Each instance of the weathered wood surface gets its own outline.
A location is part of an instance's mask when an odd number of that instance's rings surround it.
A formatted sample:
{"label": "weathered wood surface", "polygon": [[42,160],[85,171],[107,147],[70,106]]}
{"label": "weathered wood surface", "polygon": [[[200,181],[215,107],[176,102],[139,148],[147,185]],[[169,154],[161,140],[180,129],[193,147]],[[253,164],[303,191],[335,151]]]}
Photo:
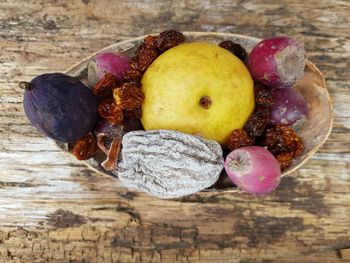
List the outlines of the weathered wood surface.
{"label": "weathered wood surface", "polygon": [[[349,84],[350,74],[349,1],[326,0],[266,1],[231,0],[217,1],[127,1],[88,1],[0,1],[0,232],[0,262],[197,262],[350,262],[350,102]],[[334,102],[335,123],[330,138],[314,157],[298,171],[283,179],[279,190],[266,197],[258,198],[242,194],[218,193],[201,193],[185,198],[164,201],[124,189],[112,178],[98,175],[58,149],[53,142],[41,136],[28,122],[22,110],[22,91],[16,86],[19,80],[29,80],[36,75],[47,72],[62,71],[96,50],[121,40],[170,28],[186,31],[222,31],[264,37],[280,34],[292,36],[304,42],[308,56],[326,75],[327,84]]]}

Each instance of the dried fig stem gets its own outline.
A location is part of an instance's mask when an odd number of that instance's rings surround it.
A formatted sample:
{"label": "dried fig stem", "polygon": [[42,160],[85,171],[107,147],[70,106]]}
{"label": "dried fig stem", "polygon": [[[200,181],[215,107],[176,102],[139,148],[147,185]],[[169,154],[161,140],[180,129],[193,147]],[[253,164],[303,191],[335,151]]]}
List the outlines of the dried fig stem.
{"label": "dried fig stem", "polygon": [[22,89],[30,91],[33,87],[33,85],[31,83],[23,81],[22,81],[20,82],[19,83],[19,87]]}

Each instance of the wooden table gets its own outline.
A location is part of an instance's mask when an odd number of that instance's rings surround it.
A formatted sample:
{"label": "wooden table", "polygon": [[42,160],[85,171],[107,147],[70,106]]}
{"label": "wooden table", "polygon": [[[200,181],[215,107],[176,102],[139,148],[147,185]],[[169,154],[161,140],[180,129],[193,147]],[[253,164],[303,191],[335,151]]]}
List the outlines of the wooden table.
{"label": "wooden table", "polygon": [[[350,62],[350,3],[346,0],[249,1],[245,0],[201,1],[132,1],[128,0],[22,1],[0,0],[0,215],[0,262],[220,262],[350,262],[350,103],[349,74]],[[276,35],[288,35],[304,41],[308,56],[326,75],[328,87],[334,102],[334,129],[329,139],[313,158],[299,170],[284,179],[276,192],[265,197],[255,197],[244,194],[212,193],[200,193],[181,199],[164,201],[121,188],[117,180],[94,173],[73,158],[58,150],[53,142],[40,135],[28,122],[22,108],[22,90],[18,88],[17,83],[43,73],[62,71],[91,53],[118,41],[171,28],[186,31],[210,31],[229,32],[261,37]]]}

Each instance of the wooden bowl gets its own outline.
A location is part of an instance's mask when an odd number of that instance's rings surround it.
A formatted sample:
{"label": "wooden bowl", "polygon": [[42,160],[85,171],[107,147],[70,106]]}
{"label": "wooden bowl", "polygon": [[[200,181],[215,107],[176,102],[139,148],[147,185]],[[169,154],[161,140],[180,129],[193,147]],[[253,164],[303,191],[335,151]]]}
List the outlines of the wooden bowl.
{"label": "wooden bowl", "polygon": [[[290,167],[283,172],[283,176],[291,173],[307,162],[311,157],[327,139],[331,131],[333,120],[333,113],[331,101],[326,85],[324,77],[317,67],[311,62],[307,60],[304,76],[298,81],[294,87],[303,95],[307,102],[309,111],[309,117],[307,121],[298,132],[304,144],[305,148],[304,154],[294,160]],[[139,37],[113,44],[89,56],[68,69],[64,73],[78,78],[87,85],[87,67],[90,60],[98,53],[105,51],[113,51],[122,53],[132,57],[137,47],[143,40],[145,36]],[[226,33],[194,32],[184,32],[187,41],[201,41],[205,42],[218,43],[225,40],[231,40],[242,45],[248,52],[260,41],[260,39],[241,35]],[[101,159],[97,156],[88,160],[82,162],[91,169],[98,173],[111,176],[113,174],[105,171],[100,165]],[[56,142],[61,149],[68,152],[66,144]]]}

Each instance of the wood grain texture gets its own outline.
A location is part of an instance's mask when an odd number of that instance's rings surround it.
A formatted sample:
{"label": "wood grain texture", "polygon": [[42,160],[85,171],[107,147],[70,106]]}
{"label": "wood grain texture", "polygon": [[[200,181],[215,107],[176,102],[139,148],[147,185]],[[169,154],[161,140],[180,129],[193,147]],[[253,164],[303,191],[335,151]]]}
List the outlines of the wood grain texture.
{"label": "wood grain texture", "polygon": [[[275,1],[244,0],[204,1],[195,0],[167,1],[92,0],[56,1],[0,1],[0,213],[0,262],[250,262],[349,262],[350,234],[350,102],[349,83],[350,53],[349,22],[350,2],[345,0]],[[62,71],[91,53],[115,42],[140,35],[161,31],[171,28],[187,31],[213,31],[237,33],[263,38],[273,35],[289,35],[304,42],[308,57],[325,73],[328,87],[334,102],[334,129],[328,141],[308,163],[291,175],[284,178],[277,192],[266,197],[258,198],[247,195],[220,192],[202,193],[174,200],[161,200],[121,188],[117,181],[90,171],[77,161],[61,152],[53,142],[43,137],[28,123],[22,108],[22,91],[16,86],[19,80],[29,80],[36,75],[48,72]]]}

